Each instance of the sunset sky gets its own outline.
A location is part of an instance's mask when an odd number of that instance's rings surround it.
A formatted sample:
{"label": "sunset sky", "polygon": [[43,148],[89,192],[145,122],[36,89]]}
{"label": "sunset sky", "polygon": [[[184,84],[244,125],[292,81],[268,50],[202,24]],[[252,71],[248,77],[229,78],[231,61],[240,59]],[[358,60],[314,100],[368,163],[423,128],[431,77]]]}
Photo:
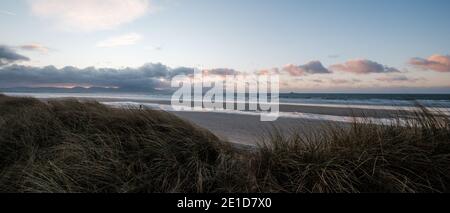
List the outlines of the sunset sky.
{"label": "sunset sky", "polygon": [[[276,73],[282,75],[282,91],[307,92],[450,92],[450,1],[446,0],[220,0],[1,0],[0,8],[0,88],[22,86],[80,85],[118,87],[132,85],[142,78],[159,79],[168,77],[163,72],[174,72],[194,67],[212,70],[229,70],[248,73]],[[117,78],[129,82],[118,82]]]}

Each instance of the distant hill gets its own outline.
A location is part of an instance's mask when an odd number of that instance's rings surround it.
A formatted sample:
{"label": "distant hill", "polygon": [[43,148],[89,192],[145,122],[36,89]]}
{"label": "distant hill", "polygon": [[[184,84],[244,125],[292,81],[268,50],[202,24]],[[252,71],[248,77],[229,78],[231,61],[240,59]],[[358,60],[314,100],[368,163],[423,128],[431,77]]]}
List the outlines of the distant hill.
{"label": "distant hill", "polygon": [[83,87],[65,88],[45,87],[16,87],[14,88],[0,88],[0,92],[9,92],[32,93],[122,93],[127,93],[131,92],[135,93],[144,92],[146,93],[151,92],[163,92],[165,91],[155,90],[150,90],[152,91],[145,90],[141,90],[121,88],[117,88],[95,87],[91,87],[87,88]]}

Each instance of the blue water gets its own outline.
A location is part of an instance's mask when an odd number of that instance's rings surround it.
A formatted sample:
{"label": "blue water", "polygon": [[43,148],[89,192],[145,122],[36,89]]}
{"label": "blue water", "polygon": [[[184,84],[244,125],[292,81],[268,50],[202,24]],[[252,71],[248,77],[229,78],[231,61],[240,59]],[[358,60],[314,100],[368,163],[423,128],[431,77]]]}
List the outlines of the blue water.
{"label": "blue water", "polygon": [[435,107],[450,108],[450,94],[306,94],[290,93],[288,94],[280,94],[280,99],[282,103],[312,104],[321,104],[328,105],[326,104],[339,105],[352,105],[395,106],[413,106],[419,104],[430,107]]}

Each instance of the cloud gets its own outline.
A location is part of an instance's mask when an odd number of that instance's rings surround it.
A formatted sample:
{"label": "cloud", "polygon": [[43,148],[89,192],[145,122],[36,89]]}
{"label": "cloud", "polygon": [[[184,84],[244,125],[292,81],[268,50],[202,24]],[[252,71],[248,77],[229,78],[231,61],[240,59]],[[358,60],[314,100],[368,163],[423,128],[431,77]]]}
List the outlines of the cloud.
{"label": "cloud", "polygon": [[98,42],[96,46],[98,47],[102,47],[106,48],[122,46],[127,46],[136,44],[138,41],[142,39],[142,36],[136,33],[130,33],[124,35],[112,37],[100,42]]}
{"label": "cloud", "polygon": [[430,56],[428,59],[418,58],[414,58],[410,60],[409,64],[424,70],[430,70],[440,72],[450,72],[450,55],[436,55],[438,54]]}
{"label": "cloud", "polygon": [[333,65],[329,68],[332,70],[346,72],[358,74],[382,73],[387,73],[400,72],[398,69],[380,64],[376,62],[364,59],[355,59],[357,60],[352,60],[348,61],[343,64],[339,64]]}
{"label": "cloud", "polygon": [[253,73],[256,75],[278,75],[282,72],[279,71],[281,70],[277,68],[273,68],[269,69],[264,69],[258,70]]}
{"label": "cloud", "polygon": [[0,14],[11,16],[16,16],[16,14],[12,12],[4,10],[0,10]]}
{"label": "cloud", "polygon": [[330,82],[334,84],[344,84],[351,83],[351,82],[350,80],[342,79],[331,79]]}
{"label": "cloud", "polygon": [[[180,75],[193,76],[195,69],[193,68],[185,67],[171,68],[160,63],[149,63],[137,68],[122,68],[118,69],[110,68],[98,68],[92,67],[84,68],[80,68],[69,66],[62,68],[57,68],[53,66],[39,67],[19,65],[12,65],[0,67],[0,88],[10,88],[27,87],[31,88],[46,87],[88,87],[111,88],[115,88],[121,91],[134,92],[142,92],[160,90],[172,90],[170,85],[171,79],[175,76]],[[221,68],[217,69],[212,69],[208,70],[208,75],[237,75],[242,74],[235,70],[226,68]]]}
{"label": "cloud", "polygon": [[228,75],[235,75],[239,74],[239,72],[233,69],[225,68],[215,68],[217,69],[212,69],[204,70],[204,72],[203,73],[207,75],[225,76]]}
{"label": "cloud", "polygon": [[292,76],[303,76],[309,74],[325,74],[332,73],[328,69],[324,67],[320,61],[312,61],[304,65],[295,65],[291,64],[284,67],[283,70],[287,72]]}
{"label": "cloud", "polygon": [[46,53],[49,51],[49,48],[46,47],[40,44],[33,43],[35,44],[26,44],[19,47],[21,49],[27,51],[35,51],[39,52]]}
{"label": "cloud", "polygon": [[[242,74],[242,73],[233,69],[227,68],[216,68],[214,69],[206,69],[202,72],[204,76],[220,76],[233,75],[237,75]],[[181,67],[171,70],[170,75],[170,77],[173,77],[177,75],[184,75],[192,77],[195,73],[196,69],[192,68],[184,67]]]}
{"label": "cloud", "polygon": [[184,67],[180,67],[175,69],[170,72],[170,76],[171,78],[175,76],[180,75],[193,76],[195,72],[195,69],[193,68]]}
{"label": "cloud", "polygon": [[124,24],[129,23],[145,15],[150,9],[150,0],[29,0],[32,12],[36,15],[40,17],[54,21],[60,28],[71,30],[92,31],[112,29]]}
{"label": "cloud", "polygon": [[28,61],[29,59],[28,57],[18,54],[10,48],[6,46],[2,45],[0,45],[0,66],[2,66],[10,64],[21,61]]}
{"label": "cloud", "polygon": [[387,82],[391,83],[396,82],[415,82],[420,81],[425,79],[419,78],[410,78],[406,76],[402,75],[397,75],[395,76],[386,76],[378,78],[376,79],[379,81]]}
{"label": "cloud", "polygon": [[80,87],[89,87],[116,88],[121,91],[138,92],[145,92],[159,90],[171,90],[170,81],[174,76],[182,74],[189,75],[194,73],[194,69],[185,67],[171,68],[160,63],[149,63],[137,68],[124,68],[120,69],[87,67],[83,69],[69,66],[59,69],[53,66],[42,67],[38,67],[18,65],[13,65],[0,67],[0,88],[32,87],[59,87],[63,86]]}

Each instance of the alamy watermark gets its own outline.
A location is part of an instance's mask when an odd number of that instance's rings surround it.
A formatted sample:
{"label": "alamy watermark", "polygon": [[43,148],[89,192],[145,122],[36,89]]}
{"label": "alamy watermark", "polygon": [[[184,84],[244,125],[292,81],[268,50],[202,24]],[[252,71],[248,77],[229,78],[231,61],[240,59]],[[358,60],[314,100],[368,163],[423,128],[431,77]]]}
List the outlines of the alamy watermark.
{"label": "alamy watermark", "polygon": [[207,71],[195,70],[192,75],[179,75],[172,78],[171,86],[177,89],[172,96],[171,101],[172,108],[177,111],[186,111],[207,110],[220,111],[224,110],[229,111],[242,111],[256,113],[260,115],[260,121],[274,121],[278,119],[279,115],[279,76],[275,74],[271,75],[264,74],[260,75],[252,74],[222,75],[210,75]]}

